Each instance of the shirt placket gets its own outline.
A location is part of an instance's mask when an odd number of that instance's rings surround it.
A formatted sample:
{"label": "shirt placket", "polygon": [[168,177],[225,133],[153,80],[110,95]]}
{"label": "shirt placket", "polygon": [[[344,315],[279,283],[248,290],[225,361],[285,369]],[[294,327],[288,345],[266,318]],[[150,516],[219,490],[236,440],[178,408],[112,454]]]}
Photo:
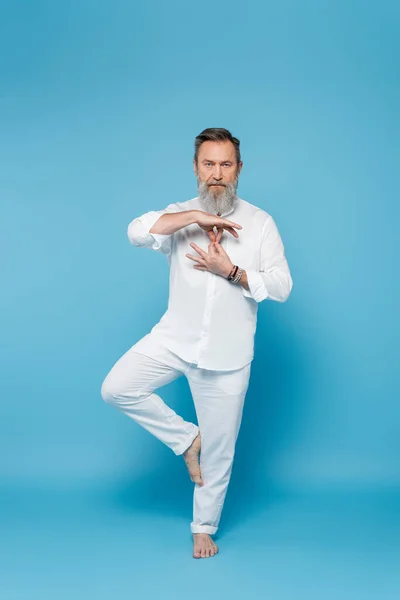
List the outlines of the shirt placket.
{"label": "shirt placket", "polygon": [[[208,278],[207,293],[201,332],[198,351],[198,364],[200,365],[205,357],[208,349],[210,336],[210,331],[211,315],[216,285],[216,279],[218,276],[210,272],[207,272]],[[221,237],[221,244],[227,253],[227,243],[229,232],[224,232],[224,241]]]}
{"label": "shirt placket", "polygon": [[207,293],[200,338],[198,352],[198,363],[200,364],[203,360],[207,352],[209,340],[210,329],[211,315],[213,300],[215,293],[216,276],[212,273],[208,272],[207,274],[209,279],[207,287]]}

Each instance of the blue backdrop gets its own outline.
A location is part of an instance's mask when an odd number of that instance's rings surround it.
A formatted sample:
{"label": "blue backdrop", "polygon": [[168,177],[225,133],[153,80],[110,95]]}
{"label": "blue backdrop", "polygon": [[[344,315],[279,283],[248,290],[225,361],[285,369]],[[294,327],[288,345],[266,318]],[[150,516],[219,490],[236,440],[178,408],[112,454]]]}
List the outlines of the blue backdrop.
{"label": "blue backdrop", "polygon": [[[0,476],[7,550],[7,599],[26,598],[24,584],[14,578],[22,567],[38,597],[108,597],[111,592],[139,591],[171,598],[204,593],[190,582],[202,563],[214,593],[255,597],[259,581],[276,598],[331,597],[397,597],[399,581],[391,563],[398,555],[399,418],[399,321],[398,235],[399,79],[399,8],[396,2],[295,1],[198,4],[180,1],[138,3],[102,0],[47,2],[0,3],[0,179],[2,239],[2,391],[0,405]],[[239,184],[239,195],[273,215],[284,243],[295,286],[287,303],[260,303],[252,374],[222,526],[221,553],[210,561],[193,561],[188,537],[192,489],[182,462],[146,432],[100,399],[101,382],[120,355],[150,330],[167,308],[169,267],[164,255],[130,246],[126,233],[128,223],[139,214],[196,196],[196,182],[192,170],[193,139],[204,127],[226,127],[241,140],[244,165]],[[195,419],[188,384],[183,378],[160,390],[160,395],[186,418]]]}

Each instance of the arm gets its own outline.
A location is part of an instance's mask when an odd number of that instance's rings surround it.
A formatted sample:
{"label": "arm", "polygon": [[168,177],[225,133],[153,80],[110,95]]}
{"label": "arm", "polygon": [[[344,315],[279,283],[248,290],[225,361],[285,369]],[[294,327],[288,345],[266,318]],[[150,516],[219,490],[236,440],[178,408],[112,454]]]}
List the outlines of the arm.
{"label": "arm", "polygon": [[171,237],[173,233],[190,224],[196,222],[195,216],[197,211],[181,211],[179,204],[174,203],[167,206],[165,209],[157,211],[150,211],[136,218],[129,223],[127,233],[130,243],[139,247],[146,247],[167,254],[170,252],[171,244]]}
{"label": "arm", "polygon": [[197,222],[196,214],[196,210],[191,210],[187,211],[182,211],[178,213],[164,214],[157,220],[150,230],[151,233],[166,235],[170,235],[183,228],[189,225]]}
{"label": "arm", "polygon": [[260,253],[260,271],[250,270],[244,271],[240,282],[244,296],[251,298],[258,302],[268,299],[280,302],[283,302],[287,300],[293,287],[293,283],[286,258],[283,244],[275,222],[271,216],[269,216],[263,226]]}

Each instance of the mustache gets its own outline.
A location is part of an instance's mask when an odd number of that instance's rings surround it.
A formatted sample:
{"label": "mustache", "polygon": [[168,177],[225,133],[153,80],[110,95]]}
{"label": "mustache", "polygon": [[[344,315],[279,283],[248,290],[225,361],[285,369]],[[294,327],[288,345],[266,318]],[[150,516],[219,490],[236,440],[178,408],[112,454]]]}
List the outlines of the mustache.
{"label": "mustache", "polygon": [[202,181],[199,177],[197,177],[197,181],[199,189],[203,189],[205,191],[209,189],[210,187],[214,187],[219,186],[224,187],[228,190],[235,190],[237,186],[238,182],[238,181],[237,177],[234,181],[230,182],[215,182],[215,181],[210,183],[206,181]]}

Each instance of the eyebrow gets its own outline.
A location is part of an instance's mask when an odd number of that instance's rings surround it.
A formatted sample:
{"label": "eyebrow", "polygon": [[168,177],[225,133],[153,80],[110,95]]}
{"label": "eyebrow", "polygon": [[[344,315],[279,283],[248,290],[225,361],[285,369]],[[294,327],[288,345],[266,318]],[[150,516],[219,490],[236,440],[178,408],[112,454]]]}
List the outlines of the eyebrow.
{"label": "eyebrow", "polygon": [[[226,162],[232,163],[232,161],[233,160],[228,159],[220,161],[222,163],[228,163]],[[202,163],[203,162],[216,162],[210,159],[203,159]]]}

